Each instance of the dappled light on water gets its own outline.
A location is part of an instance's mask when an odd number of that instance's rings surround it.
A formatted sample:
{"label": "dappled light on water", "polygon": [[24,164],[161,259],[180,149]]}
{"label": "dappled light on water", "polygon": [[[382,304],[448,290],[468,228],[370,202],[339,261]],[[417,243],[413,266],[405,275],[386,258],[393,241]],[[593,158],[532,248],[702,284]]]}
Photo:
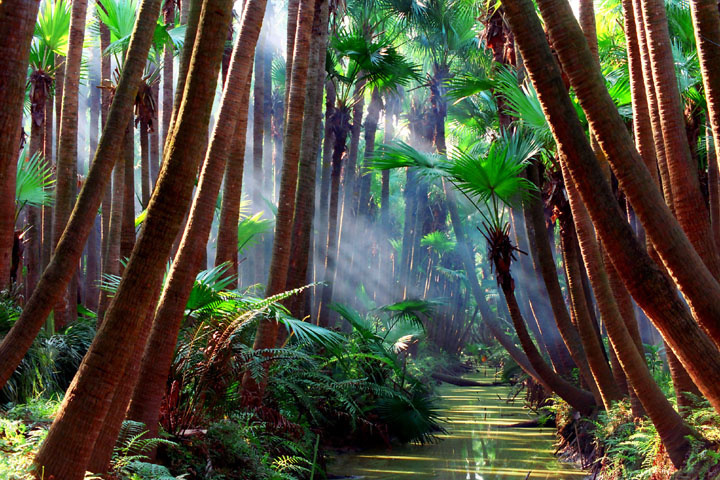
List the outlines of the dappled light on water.
{"label": "dappled light on water", "polygon": [[[421,479],[464,480],[533,479],[558,480],[582,479],[586,474],[574,466],[560,462],[553,454],[555,438],[553,428],[508,428],[508,426],[534,418],[533,413],[524,408],[521,395],[513,402],[505,402],[511,389],[505,386],[483,387],[457,387],[444,384],[437,389],[441,397],[440,404],[447,434],[438,436],[438,443],[431,445],[410,445],[337,456],[330,466],[330,473],[340,478],[345,477],[360,479],[385,480],[404,478]],[[480,381],[492,380],[478,375],[476,379]]]}

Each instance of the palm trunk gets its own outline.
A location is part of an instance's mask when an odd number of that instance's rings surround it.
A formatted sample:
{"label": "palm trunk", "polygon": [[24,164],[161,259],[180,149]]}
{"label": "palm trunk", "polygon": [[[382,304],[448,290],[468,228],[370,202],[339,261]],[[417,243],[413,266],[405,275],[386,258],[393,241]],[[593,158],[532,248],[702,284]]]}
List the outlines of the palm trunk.
{"label": "palm trunk", "polygon": [[[161,152],[158,116],[158,110],[156,107],[153,112],[152,127],[150,134],[150,148],[149,171],[150,195],[151,195],[158,177],[160,168],[160,152]],[[152,95],[156,102],[159,101],[159,94],[160,88],[157,82],[152,88]]]}
{"label": "palm trunk", "polygon": [[[106,315],[105,320],[87,354],[51,428],[35,459],[36,471],[44,471],[44,475],[71,480],[83,479],[94,444],[110,407],[108,399],[112,397],[134,347],[134,342],[163,274],[172,243],[183,220],[185,205],[191,199],[198,161],[205,149],[205,136],[197,134],[208,129],[211,108],[216,88],[224,42],[231,18],[232,0],[207,0],[202,11],[197,38],[193,45],[186,45],[186,52],[192,47],[193,54],[181,110],[178,114],[172,138],[166,149],[166,162],[148,211],[143,230],[126,268],[123,280]],[[156,19],[159,12],[159,2],[150,1],[153,7],[152,18]]]}
{"label": "palm trunk", "polygon": [[679,467],[688,453],[690,445],[686,437],[692,433],[688,427],[672,406],[656,383],[649,370],[645,361],[639,335],[630,333],[630,322],[634,322],[634,318],[624,318],[615,299],[609,278],[604,268],[600,248],[596,240],[591,220],[576,188],[570,177],[566,162],[562,161],[562,165],[568,197],[570,203],[583,257],[588,268],[588,274],[594,290],[600,311],[605,323],[611,344],[640,401],[654,424],[670,457],[675,465]]}
{"label": "palm trunk", "polygon": [[124,147],[123,169],[124,173],[122,205],[122,215],[120,239],[120,256],[121,260],[125,260],[129,258],[135,245],[135,228],[134,224],[135,214],[134,161],[134,129],[131,124],[126,131]]}
{"label": "palm trunk", "polygon": [[141,207],[142,209],[146,208],[149,203],[151,191],[150,166],[149,138],[148,123],[143,118],[140,122],[139,129],[141,152],[141,170],[140,174],[141,178]]}
{"label": "palm trunk", "polygon": [[[42,226],[40,246],[41,252],[41,264],[40,273],[45,269],[50,260],[51,251],[52,223],[52,207],[48,205],[42,207]],[[53,131],[54,109],[54,104],[52,99],[46,103],[45,121],[44,119],[45,128],[43,149],[43,153],[48,166],[53,167]]]}
{"label": "palm trunk", "polygon": [[[305,99],[310,45],[309,41],[314,11],[315,0],[301,0],[299,6],[296,37],[294,44],[292,75],[290,79],[290,93],[287,106],[287,119],[283,149],[284,159],[274,241],[266,293],[268,297],[284,291],[288,271],[293,217],[298,174],[298,166]],[[260,320],[254,343],[255,350],[274,347],[277,337],[278,323],[273,320]],[[246,374],[243,380],[243,385],[246,389],[246,399],[256,393],[262,394],[262,389],[256,390],[250,385],[254,384],[250,375]]]}
{"label": "palm trunk", "polygon": [[[253,124],[252,133],[253,137],[252,150],[253,159],[252,164],[252,183],[251,194],[253,210],[261,212],[263,203],[263,164],[264,118],[264,85],[265,51],[264,38],[260,37],[255,53],[254,64],[254,74],[255,78],[253,92]],[[265,270],[264,245],[259,245],[251,259],[255,272],[255,278],[259,279],[263,277]]]}
{"label": "palm trunk", "polygon": [[[105,271],[105,266],[106,260],[105,255],[107,251],[110,237],[109,231],[111,214],[112,196],[112,181],[109,181],[103,196],[101,211],[102,218],[101,241],[101,276]],[[101,74],[101,82],[110,79],[111,73],[111,58],[102,54],[112,41],[108,27],[102,22],[100,22]],[[111,95],[107,89],[101,89],[101,131],[105,127],[110,109]],[[104,294],[101,290],[99,294],[99,302]]]}
{"label": "palm trunk", "polygon": [[[313,26],[312,30],[310,58],[311,62],[308,73],[306,98],[300,155],[300,170],[293,226],[289,268],[285,290],[292,290],[304,286],[308,279],[308,267],[311,250],[311,239],[315,214],[315,191],[317,170],[316,166],[319,147],[319,138],[322,115],[322,89],[325,79],[324,71],[327,40],[328,4],[326,0],[316,0]],[[302,292],[288,300],[288,308],[297,319],[306,317],[305,306],[306,292]]]}
{"label": "palm trunk", "polygon": [[[220,217],[217,238],[217,246],[215,264],[217,266],[227,262],[230,266],[227,271],[228,275],[238,275],[238,226],[240,215],[240,208],[242,192],[242,180],[244,167],[248,120],[249,96],[251,82],[249,78],[245,87],[246,92],[237,114],[238,116],[235,137],[225,170],[225,176]],[[237,287],[237,278],[232,284]]]}
{"label": "palm trunk", "polygon": [[[244,136],[246,131],[239,132],[239,127],[247,127],[247,111],[253,55],[261,27],[266,6],[266,0],[252,0],[246,6],[242,25],[234,48],[217,121],[214,128],[211,143],[205,158],[196,195],[191,209],[189,221],[181,242],[177,257],[170,272],[167,286],[161,297],[148,343],[143,356],[138,385],[134,392],[129,411],[130,418],[146,424],[152,436],[156,433],[162,400],[185,308],[197,274],[201,267],[202,251],[209,237],[217,197],[222,184],[223,172],[230,169],[228,161],[230,154],[237,154],[237,145],[244,144],[236,135]],[[235,222],[235,258],[237,249],[237,222]]]}
{"label": "palm trunk", "polygon": [[613,402],[620,400],[622,396],[615,381],[606,359],[604,349],[596,332],[590,317],[584,292],[580,284],[581,270],[579,259],[580,253],[574,241],[574,226],[571,219],[561,219],[561,233],[562,247],[565,254],[565,262],[568,273],[568,290],[570,295],[571,303],[575,316],[577,329],[594,379],[599,391],[606,409],[610,410]]}
{"label": "palm trunk", "polygon": [[[78,129],[78,103],[80,72],[87,6],[87,0],[76,0],[72,5],[70,30],[68,44],[68,52],[66,60],[62,99],[62,107],[56,168],[57,175],[53,225],[53,244],[56,245],[64,231],[75,202],[78,147],[77,143]],[[63,298],[55,307],[55,323],[59,326],[64,325],[74,320],[72,305],[76,304],[75,289],[71,287],[77,285],[73,282]]]}
{"label": "palm trunk", "polygon": [[[701,193],[697,173],[697,165],[693,163],[687,137],[685,133],[685,125],[675,72],[664,2],[660,0],[642,0],[643,17],[652,70],[652,77],[655,86],[669,175],[673,197],[674,211],[679,222],[695,249],[716,279],[720,276],[720,259],[711,231],[708,211]],[[714,16],[718,16],[716,4]]]}
{"label": "palm trunk", "polygon": [[322,291],[321,302],[319,307],[318,324],[326,328],[331,326],[329,306],[332,300],[335,276],[336,272],[337,239],[340,181],[343,155],[345,151],[347,136],[350,130],[349,117],[349,111],[345,106],[333,110],[333,116],[326,121],[332,125],[332,136],[334,140],[332,159],[332,168],[330,176],[330,194],[328,212],[328,222],[325,253],[324,284]]}
{"label": "palm trunk", "polygon": [[[638,242],[621,213],[578,121],[542,28],[530,1],[521,0],[514,2],[502,2],[530,76],[561,152],[567,160],[570,173],[587,207],[600,236],[615,266],[632,295],[650,316],[701,390],[716,409],[720,409],[720,358],[714,344],[698,327],[677,294],[675,287],[658,269]],[[656,245],[673,238],[678,249],[692,254],[685,256],[685,269],[692,269],[698,258],[668,211],[663,209],[664,202],[632,144],[626,129],[619,127],[622,123],[603,84],[581,32],[567,3],[550,0],[541,0],[540,6],[557,50],[573,85],[603,148],[619,176],[621,182],[629,180],[624,176],[629,169],[633,174],[633,182],[620,185],[630,197],[640,192],[635,211],[646,218],[652,201],[654,213],[666,219],[662,230],[646,220],[643,224]],[[701,262],[699,270],[692,270],[694,274],[710,283],[715,281]],[[704,293],[708,296],[713,294],[706,289]]]}
{"label": "palm trunk", "polygon": [[9,283],[15,227],[15,199],[15,188],[17,157],[20,145],[20,133],[22,129],[23,104],[25,97],[24,92],[30,47],[40,1],[27,1],[7,0],[0,5],[0,68],[0,111],[0,211],[4,212],[0,217],[0,290]]}
{"label": "palm trunk", "polygon": [[[103,252],[103,275],[119,275],[121,266],[120,262],[121,258],[121,239],[123,219],[123,205],[125,174],[124,161],[121,163],[117,163],[113,171],[112,186],[112,198],[106,249]],[[106,310],[110,303],[111,298],[107,292],[101,290],[99,299],[98,320],[98,324],[102,323]],[[121,141],[125,143],[125,138]],[[130,129],[129,125],[126,129]],[[127,137],[127,133],[123,136]]]}
{"label": "palm trunk", "polygon": [[501,282],[502,288],[511,318],[522,347],[532,366],[541,378],[553,391],[570,405],[584,415],[589,415],[595,407],[594,397],[591,393],[576,387],[555,373],[542,357],[537,349],[528,333],[513,291],[508,282]]}
{"label": "palm trunk", "polygon": [[[571,319],[564,301],[558,278],[550,241],[545,232],[545,215],[539,198],[534,198],[524,204],[525,218],[531,245],[536,248],[530,251],[535,269],[541,272],[557,327],[572,359],[577,366],[582,377],[596,397],[597,402],[602,403],[597,386],[594,381],[580,337],[576,328]],[[528,179],[540,188],[541,185],[536,165],[530,165],[527,170]]]}
{"label": "palm trunk", "polygon": [[111,170],[119,155],[126,126],[129,122],[139,80],[146,61],[157,14],[156,0],[145,0],[136,29],[137,34],[132,40],[121,79],[115,94],[114,101],[93,162],[73,213],[68,224],[67,233],[58,244],[55,254],[40,279],[33,295],[29,298],[21,315],[0,344],[0,358],[4,359],[0,373],[0,387],[4,386],[29,348],[53,307],[61,298],[74,273],[107,186]]}

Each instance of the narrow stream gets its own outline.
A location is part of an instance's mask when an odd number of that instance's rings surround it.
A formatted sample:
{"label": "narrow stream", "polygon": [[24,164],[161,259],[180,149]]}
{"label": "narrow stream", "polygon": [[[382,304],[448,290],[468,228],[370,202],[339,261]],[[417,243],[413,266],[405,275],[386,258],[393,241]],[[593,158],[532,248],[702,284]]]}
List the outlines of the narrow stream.
{"label": "narrow stream", "polygon": [[[330,474],[342,477],[382,480],[401,479],[481,480],[517,479],[578,480],[587,475],[575,467],[561,462],[553,455],[555,438],[553,428],[498,428],[504,425],[510,425],[533,418],[533,414],[523,407],[523,400],[519,398],[513,403],[505,402],[511,387],[502,386],[486,387],[460,387],[444,384],[438,387],[442,416],[445,420],[446,435],[439,436],[439,442],[431,445],[408,445],[386,450],[365,451],[355,454],[338,455],[330,466]],[[466,377],[483,382],[489,382],[494,379],[477,374]]]}

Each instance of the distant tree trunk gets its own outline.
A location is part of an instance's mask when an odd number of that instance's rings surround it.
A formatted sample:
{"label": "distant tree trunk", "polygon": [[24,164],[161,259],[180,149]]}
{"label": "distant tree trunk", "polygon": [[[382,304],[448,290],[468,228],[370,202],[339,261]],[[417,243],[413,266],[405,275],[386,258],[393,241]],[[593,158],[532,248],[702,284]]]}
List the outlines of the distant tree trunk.
{"label": "distant tree trunk", "polygon": [[[256,48],[254,62],[254,74],[255,78],[253,92],[253,160],[251,197],[254,211],[262,210],[263,187],[263,148],[265,116],[264,109],[264,88],[265,46],[264,37],[260,37]],[[259,245],[251,259],[255,269],[255,279],[261,279],[265,270],[264,245]]]}
{"label": "distant tree trunk", "polygon": [[[97,312],[99,297],[99,291],[98,284],[100,280],[101,268],[101,231],[102,222],[100,218],[96,218],[94,226],[88,239],[87,254],[87,272],[84,299],[85,306],[92,311]],[[91,74],[89,85],[90,120],[89,125],[90,149],[90,159],[94,158],[97,148],[101,111],[102,107],[101,103],[100,74],[100,58],[94,58],[90,68]]]}
{"label": "distant tree trunk", "polygon": [[[160,166],[161,147],[160,146],[160,136],[159,132],[160,126],[158,116],[159,111],[156,106],[153,113],[152,128],[150,135],[150,156],[149,169],[150,193],[151,195],[159,174]],[[159,102],[159,82],[152,86],[152,94],[155,102]]]}
{"label": "distant tree trunk", "polygon": [[122,206],[123,209],[122,218],[120,240],[120,260],[128,259],[135,245],[135,228],[134,224],[135,214],[134,158],[134,129],[131,124],[126,132],[124,147],[124,157],[123,161],[124,171],[124,176]]}
{"label": "distant tree trunk", "polygon": [[[267,286],[266,296],[272,296],[283,291],[287,280],[293,217],[298,174],[298,164],[299,160],[310,46],[309,40],[311,31],[315,0],[300,0],[298,12],[297,31],[295,36],[292,71],[290,82],[290,94],[288,98],[283,155],[284,160],[278,209],[270,270]],[[275,320],[260,320],[254,344],[255,349],[272,348],[275,344],[278,326]],[[251,375],[245,375],[243,382],[249,396],[263,391],[253,392]]]}
{"label": "distant tree trunk", "polygon": [[128,55],[115,95],[112,108],[92,165],[67,228],[68,235],[61,238],[51,262],[44,271],[33,294],[26,303],[22,313],[0,344],[0,357],[3,361],[0,371],[0,387],[4,386],[29,348],[53,307],[61,298],[74,273],[99,207],[113,166],[120,153],[125,126],[129,123],[140,77],[145,64],[156,22],[158,7],[152,8],[156,0],[145,0],[138,18],[137,35],[131,39]]}
{"label": "distant tree trunk", "polygon": [[[57,175],[53,227],[53,246],[57,244],[64,231],[74,205],[77,187],[78,125],[78,105],[80,72],[87,6],[87,0],[75,0],[72,5],[67,59],[65,63],[61,119],[60,125],[56,169]],[[54,308],[55,325],[61,326],[73,321],[76,314],[76,284],[74,280],[63,298]]]}
{"label": "distant tree trunk", "polygon": [[143,209],[147,207],[149,203],[151,191],[150,166],[150,151],[149,139],[148,124],[144,119],[140,121],[139,128],[141,151],[141,170],[140,174],[141,178],[141,208]]}
{"label": "distant tree trunk", "polygon": [[[162,82],[162,116],[161,120],[163,153],[164,152],[173,114],[173,104],[174,96],[173,92],[174,82],[173,46],[168,44],[164,46],[163,57]],[[164,21],[168,26],[174,21],[175,13],[175,0],[165,0],[162,12]],[[189,0],[185,0],[181,3],[185,3]],[[158,179],[154,178],[154,182]]]}
{"label": "distant tree trunk", "polygon": [[[112,180],[108,182],[103,198],[101,208],[102,221],[101,236],[101,275],[105,273],[105,268],[106,260],[105,256],[108,249],[110,235],[109,231],[112,205]],[[100,26],[101,70],[101,83],[110,80],[111,72],[111,58],[102,54],[111,42],[111,36],[108,27],[103,22],[99,22]],[[100,93],[101,97],[101,125],[104,130],[109,114],[111,100],[111,92],[107,89],[103,88]],[[100,304],[102,297],[106,294],[100,290],[99,295],[98,304]]]}
{"label": "distant tree trunk", "polygon": [[[377,130],[380,111],[383,107],[381,96],[377,89],[373,89],[367,115],[365,121],[365,141],[364,166],[367,170],[375,153],[375,137]],[[373,172],[368,170],[360,179],[359,197],[358,214],[364,217],[368,217],[370,213],[370,194],[372,175]]]}
{"label": "distant tree trunk", "polygon": [[332,168],[330,178],[330,185],[328,213],[328,222],[325,253],[324,284],[322,291],[321,302],[318,317],[318,324],[326,328],[331,326],[329,306],[332,300],[336,268],[338,216],[339,204],[340,178],[342,167],[342,161],[346,146],[347,137],[350,130],[350,113],[347,107],[342,106],[333,110],[332,117],[326,121],[332,125],[332,136],[334,140],[332,159]]}
{"label": "distant tree trunk", "polygon": [[[52,224],[52,207],[48,205],[42,207],[42,230],[39,232],[41,237],[40,246],[41,266],[39,271],[40,275],[50,261],[51,250]],[[53,149],[54,105],[52,97],[46,104],[45,121],[44,119],[45,129],[44,136],[43,153],[48,166],[53,168]]]}
{"label": "distant tree trunk", "polygon": [[[330,191],[332,164],[334,139],[331,119],[334,115],[335,107],[336,93],[334,85],[332,81],[328,79],[325,83],[325,115],[322,154],[322,161],[320,179],[320,190],[318,202],[319,210],[317,217],[318,232],[317,236],[315,257],[320,261],[315,262],[316,266],[315,278],[318,279],[324,278],[324,260],[326,257],[326,253],[328,229],[328,208]],[[319,306],[320,296],[315,293],[316,303],[316,310]]]}
{"label": "distant tree trunk", "polygon": [[[246,95],[240,105],[234,141],[229,156],[225,170],[225,178],[222,197],[222,203],[217,238],[217,246],[215,263],[216,267],[229,261],[230,267],[227,272],[230,275],[238,275],[238,229],[242,191],[242,181],[244,166],[248,122],[249,94],[251,87],[251,80],[247,79]],[[237,287],[237,278],[232,284]]]}
{"label": "distant tree trunk", "polygon": [[22,127],[23,105],[25,97],[24,93],[31,39],[40,2],[36,0],[29,1],[7,0],[0,4],[0,106],[0,179],[0,218],[0,290],[9,284],[15,227],[15,192],[17,157],[19,152]]}
{"label": "distant tree trunk", "polygon": [[[81,480],[86,470],[94,443],[105,419],[118,383],[126,367],[134,346],[134,342],[165,270],[165,263],[184,215],[185,205],[191,198],[198,162],[205,148],[205,136],[197,134],[208,130],[212,103],[216,89],[224,40],[231,18],[232,0],[208,0],[201,17],[197,41],[187,47],[193,50],[193,62],[188,74],[183,111],[179,113],[168,151],[166,168],[161,176],[144,224],[143,231],[126,268],[124,277],[103,323],[81,365],[76,378],[67,393],[59,413],[35,459],[38,472],[69,480]],[[152,18],[156,20],[159,10],[159,1],[147,0],[153,5]]]}
{"label": "distant tree trunk", "polygon": [[[121,271],[121,241],[124,207],[124,203],[123,199],[125,190],[125,149],[126,138],[128,135],[126,131],[121,142],[123,145],[121,158],[122,162],[117,162],[113,171],[112,180],[112,197],[108,231],[107,235],[108,239],[106,248],[103,253],[103,275],[119,275]],[[108,292],[101,290],[99,299],[98,316],[98,324],[102,323],[106,311],[110,303],[111,297]],[[128,125],[127,130],[132,129]]]}

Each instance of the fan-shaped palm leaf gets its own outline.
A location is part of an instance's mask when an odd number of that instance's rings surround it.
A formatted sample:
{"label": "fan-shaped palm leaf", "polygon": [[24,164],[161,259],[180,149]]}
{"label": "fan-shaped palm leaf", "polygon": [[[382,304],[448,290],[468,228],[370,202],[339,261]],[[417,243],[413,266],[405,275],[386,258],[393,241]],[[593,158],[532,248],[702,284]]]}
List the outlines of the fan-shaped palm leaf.
{"label": "fan-shaped palm leaf", "polygon": [[52,189],[55,181],[52,177],[52,171],[50,167],[39,153],[35,153],[30,159],[27,159],[27,148],[20,156],[18,160],[16,179],[16,216],[20,212],[25,205],[40,206],[52,205],[54,197]]}

